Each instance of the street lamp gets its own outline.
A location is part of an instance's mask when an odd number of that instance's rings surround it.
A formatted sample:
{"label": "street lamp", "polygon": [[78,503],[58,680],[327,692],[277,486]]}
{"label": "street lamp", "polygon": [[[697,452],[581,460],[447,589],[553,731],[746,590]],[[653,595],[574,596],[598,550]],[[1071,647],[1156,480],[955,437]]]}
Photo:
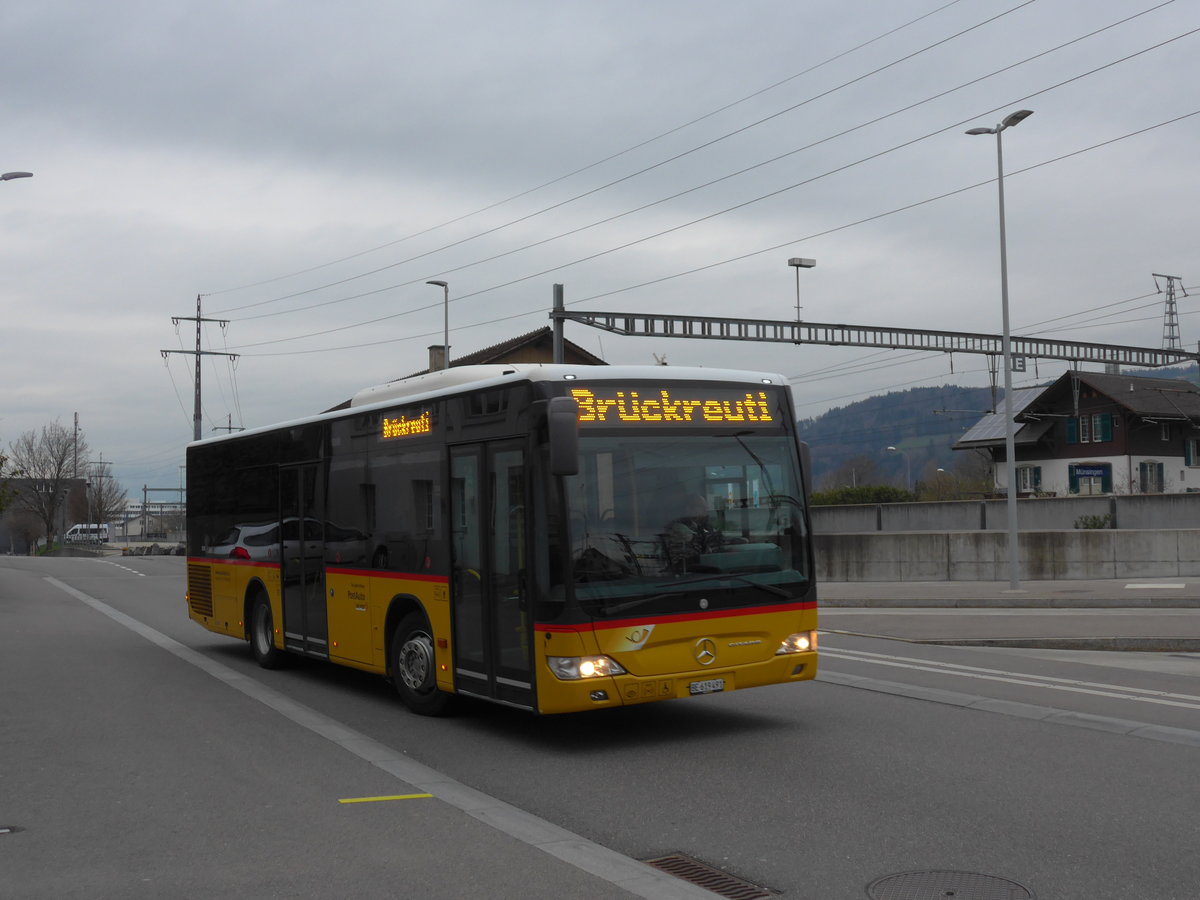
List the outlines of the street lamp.
{"label": "street lamp", "polygon": [[32,177],[33,173],[25,172],[9,172],[0,174],[0,181],[6,181],[15,179]]}
{"label": "street lamp", "polygon": [[1005,392],[1004,403],[1006,463],[1006,494],[1010,591],[1019,591],[1019,555],[1015,469],[1015,440],[1013,420],[1011,340],[1009,318],[1008,285],[1005,219],[1003,160],[1002,153],[1002,131],[1019,123],[1032,114],[1033,110],[1018,110],[1008,115],[994,128],[977,127],[967,130],[968,135],[996,134],[997,153],[1002,316],[1003,331],[1002,348]]}
{"label": "street lamp", "polygon": [[903,457],[905,461],[906,471],[906,489],[912,491],[911,467],[909,458],[906,452],[895,446],[889,446],[885,449],[888,451],[900,453]]}
{"label": "street lamp", "polygon": [[801,322],[800,289],[800,278],[799,276],[801,268],[811,268],[815,267],[816,263],[815,259],[805,258],[789,258],[788,265],[795,268],[796,272],[796,296],[797,322]]}
{"label": "street lamp", "polygon": [[449,368],[448,315],[448,282],[441,280],[428,280],[426,284],[442,287],[444,292],[444,335],[443,358],[443,371]]}

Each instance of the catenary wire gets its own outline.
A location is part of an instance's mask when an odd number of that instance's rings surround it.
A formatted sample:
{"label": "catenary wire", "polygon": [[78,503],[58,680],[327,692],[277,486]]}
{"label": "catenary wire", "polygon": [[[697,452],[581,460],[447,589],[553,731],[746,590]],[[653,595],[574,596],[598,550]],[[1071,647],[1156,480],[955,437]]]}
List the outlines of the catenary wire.
{"label": "catenary wire", "polygon": [[[944,38],[830,89],[655,163],[594,188],[525,215],[426,252],[361,273],[311,288],[277,297],[220,311],[225,313],[258,307],[338,286],[392,269],[516,225],[679,160],[786,114],[889,69],[1029,5],[1036,0],[1026,0],[1016,6],[948,37]],[[358,299],[351,296],[342,300]]]}
{"label": "catenary wire", "polygon": [[[235,287],[210,292],[204,296],[214,296],[262,286],[306,274],[385,249],[473,217],[529,195],[626,155],[728,110],[878,42],[944,10],[962,1],[951,0],[944,4],[907,22],[776,82],[697,117],[586,165],[474,211],[412,233],[379,246],[295,272]],[[225,311],[230,311],[246,307],[235,307]]]}
{"label": "catenary wire", "polygon": [[[976,115],[815,176],[721,210],[571,261],[452,298],[452,302],[461,301],[553,273],[618,252],[781,194],[928,139],[994,112],[1002,110],[1199,32],[1199,27],[1147,48]],[[992,183],[995,178],[983,181],[803,237],[680,272],[571,301],[572,305],[646,287],[747,259],[804,241],[811,240],[921,206]],[[390,320],[432,307],[426,306],[416,310],[410,310],[365,321],[298,335],[241,345],[237,348],[251,348],[321,336]],[[1198,110],[1174,118],[1013,172],[1012,176],[1172,124],[1198,114]],[[365,293],[380,293],[398,286],[394,285]]]}
{"label": "catenary wire", "polygon": [[[927,205],[993,183],[995,179],[991,178],[817,232],[733,257],[571,301],[566,305],[575,305],[654,285],[733,263],[842,231]],[[1005,175],[1007,179],[1173,124],[1199,114],[1200,109],[1019,169]],[[418,308],[381,317],[365,322],[342,326],[315,332],[234,346],[235,351],[321,336],[386,321],[443,305],[435,303]],[[451,302],[463,300],[560,270],[637,244],[685,226],[676,227],[572,262],[453,298]],[[248,354],[255,356],[284,356],[368,348],[438,333],[430,333],[341,346],[294,351]],[[538,313],[541,309],[528,309],[505,316],[494,317],[484,321],[457,326],[456,331],[510,320]],[[997,108],[1002,109],[1014,104],[1009,103]]]}
{"label": "catenary wire", "polygon": [[[1175,1],[1166,0],[1155,6],[968,81],[892,111],[789,151],[636,207],[545,238],[480,259],[420,276],[367,293],[334,298],[307,305],[242,317],[235,320],[241,322],[304,312],[370,296],[375,293],[410,286],[425,281],[434,274],[444,276],[502,259],[627,217],[748,173],[905,113],[996,76],[1007,72],[1143,16]],[[401,265],[446,249],[452,244],[398,262],[384,268]],[[484,232],[464,239],[462,243],[492,232]],[[537,215],[554,207],[549,207],[530,216]],[[378,269],[366,274],[375,274],[384,269]],[[502,224],[492,231],[508,227]]]}

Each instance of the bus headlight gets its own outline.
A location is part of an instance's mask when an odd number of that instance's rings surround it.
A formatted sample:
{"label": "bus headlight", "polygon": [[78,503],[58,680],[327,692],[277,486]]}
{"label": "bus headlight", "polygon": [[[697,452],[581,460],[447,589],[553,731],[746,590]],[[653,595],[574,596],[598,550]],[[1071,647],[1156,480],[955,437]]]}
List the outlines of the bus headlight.
{"label": "bus headlight", "polygon": [[622,674],[626,674],[626,670],[614,660],[606,656],[590,656],[586,657],[548,657],[547,661],[552,671],[561,680],[576,680],[603,677]]}
{"label": "bus headlight", "polygon": [[782,655],[807,652],[817,650],[817,631],[807,631],[790,635],[783,641],[779,650],[777,650],[776,655]]}

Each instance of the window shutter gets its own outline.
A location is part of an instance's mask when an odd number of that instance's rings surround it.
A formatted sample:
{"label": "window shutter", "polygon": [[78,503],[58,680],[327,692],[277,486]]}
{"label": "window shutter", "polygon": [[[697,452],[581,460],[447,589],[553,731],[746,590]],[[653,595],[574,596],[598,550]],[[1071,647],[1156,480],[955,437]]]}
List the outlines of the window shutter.
{"label": "window shutter", "polygon": [[1032,479],[1034,491],[1039,491],[1041,487],[1041,466],[1038,466],[1033,467]]}
{"label": "window shutter", "polygon": [[1184,448],[1185,466],[1191,466],[1195,465],[1195,455],[1194,451],[1195,445],[1195,439],[1187,438],[1184,442]]}
{"label": "window shutter", "polygon": [[1073,494],[1079,494],[1079,482],[1075,466],[1072,465],[1068,467],[1069,485],[1069,492]]}
{"label": "window shutter", "polygon": [[1078,428],[1077,419],[1069,417],[1066,421],[1066,441],[1069,445],[1078,443]]}
{"label": "window shutter", "polygon": [[1101,414],[1094,417],[1093,430],[1093,439],[1096,441],[1112,441],[1112,414]]}
{"label": "window shutter", "polygon": [[1112,493],[1112,471],[1111,464],[1106,464],[1103,466],[1102,487],[1102,493]]}

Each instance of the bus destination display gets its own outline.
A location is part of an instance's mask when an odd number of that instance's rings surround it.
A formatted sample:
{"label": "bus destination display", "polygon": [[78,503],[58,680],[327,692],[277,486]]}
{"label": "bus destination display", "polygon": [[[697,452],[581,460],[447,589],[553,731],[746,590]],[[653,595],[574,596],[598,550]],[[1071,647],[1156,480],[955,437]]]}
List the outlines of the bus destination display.
{"label": "bus destination display", "polygon": [[716,388],[687,389],[678,385],[671,388],[661,388],[655,393],[645,391],[580,387],[571,389],[570,394],[579,404],[579,423],[630,424],[650,423],[659,424],[718,424],[776,423],[767,392],[751,390],[734,391]]}

